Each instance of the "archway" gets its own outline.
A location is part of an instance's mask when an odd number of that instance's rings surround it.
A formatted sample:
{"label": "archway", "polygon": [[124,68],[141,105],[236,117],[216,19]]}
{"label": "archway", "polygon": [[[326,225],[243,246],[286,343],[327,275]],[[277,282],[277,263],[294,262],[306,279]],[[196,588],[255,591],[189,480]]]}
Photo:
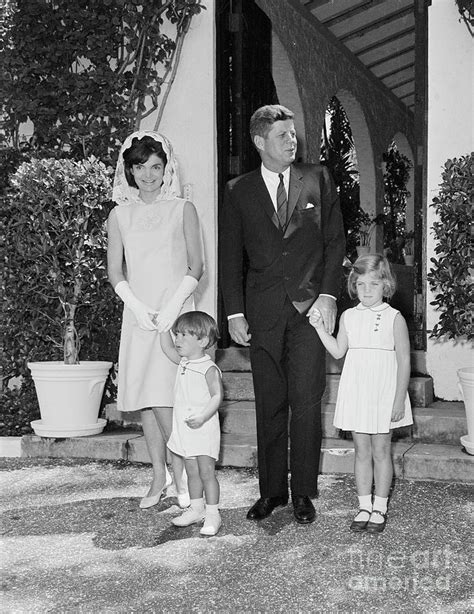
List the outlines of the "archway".
{"label": "archway", "polygon": [[381,211],[381,203],[378,204],[376,184],[376,178],[373,148],[368,125],[364,113],[360,104],[354,96],[349,92],[345,90],[339,90],[336,94],[344,109],[350,123],[354,143],[357,154],[357,158],[359,174],[360,198],[360,205],[363,210],[369,213],[372,217]]}
{"label": "archway", "polygon": [[[349,92],[342,90],[328,100],[322,134],[322,150],[321,159],[331,170],[339,192],[347,240],[347,252],[350,257],[356,257],[356,245],[365,234],[367,240],[374,244],[382,239],[370,238],[375,232],[369,234],[361,232],[365,224],[362,215],[371,220],[379,213],[376,196],[376,185],[372,146],[368,127],[360,104]],[[367,231],[370,226],[374,231],[378,229],[368,223]]]}
{"label": "archway", "polygon": [[306,154],[307,150],[306,141],[306,131],[303,110],[293,69],[285,49],[278,36],[272,30],[272,74],[279,103],[293,111],[295,114],[294,122],[298,140],[298,145],[297,158],[301,161],[306,161]]}

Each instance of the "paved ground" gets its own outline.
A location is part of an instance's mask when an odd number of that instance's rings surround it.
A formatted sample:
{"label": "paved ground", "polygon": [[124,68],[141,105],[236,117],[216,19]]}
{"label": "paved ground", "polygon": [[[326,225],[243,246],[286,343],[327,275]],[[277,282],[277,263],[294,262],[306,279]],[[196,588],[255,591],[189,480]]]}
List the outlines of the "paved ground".
{"label": "paved ground", "polygon": [[347,529],[355,510],[354,482],[352,476],[322,476],[320,497],[315,500],[318,521],[306,527],[294,523],[290,508],[282,509],[258,524],[245,520],[246,510],[258,495],[256,472],[248,470],[222,469],[217,473],[222,487],[223,528],[215,538],[200,538],[198,527],[175,529],[169,520],[179,512],[172,492],[160,505],[142,512],[137,505],[152,473],[149,466],[117,462],[0,458],[1,502],[3,543],[1,560],[4,591],[0,607],[2,613],[175,613],[306,612],[336,613],[397,612],[402,613],[474,612],[472,596],[472,521],[474,506],[471,486],[436,482],[398,482],[393,492],[388,528],[382,535],[354,535]]}

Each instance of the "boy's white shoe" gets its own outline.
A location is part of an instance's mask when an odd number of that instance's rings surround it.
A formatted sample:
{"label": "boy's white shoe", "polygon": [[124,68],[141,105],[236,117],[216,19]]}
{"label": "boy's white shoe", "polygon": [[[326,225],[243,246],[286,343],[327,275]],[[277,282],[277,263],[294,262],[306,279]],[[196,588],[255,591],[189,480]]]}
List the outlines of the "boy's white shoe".
{"label": "boy's white shoe", "polygon": [[195,523],[202,522],[205,516],[205,512],[204,508],[198,509],[190,507],[182,514],[171,521],[174,526],[181,527],[185,527]]}
{"label": "boy's white shoe", "polygon": [[187,509],[190,505],[190,499],[189,492],[187,491],[183,493],[177,493],[178,506],[182,509]]}
{"label": "boy's white shoe", "polygon": [[222,523],[220,514],[218,513],[210,513],[212,514],[207,513],[205,516],[204,524],[200,531],[200,535],[211,536],[216,535],[220,528]]}

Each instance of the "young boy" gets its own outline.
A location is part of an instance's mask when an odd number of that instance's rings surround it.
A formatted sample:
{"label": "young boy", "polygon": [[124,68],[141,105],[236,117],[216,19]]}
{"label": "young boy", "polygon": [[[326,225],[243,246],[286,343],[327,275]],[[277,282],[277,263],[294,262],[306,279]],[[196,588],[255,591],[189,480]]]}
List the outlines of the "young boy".
{"label": "young boy", "polygon": [[204,524],[200,531],[202,535],[211,536],[217,533],[221,525],[221,518],[218,508],[220,489],[215,473],[215,463],[219,456],[220,440],[220,431],[218,410],[223,398],[223,390],[220,370],[204,351],[213,346],[218,338],[218,329],[215,320],[206,313],[199,311],[190,311],[179,316],[172,328],[174,342],[169,332],[161,335],[162,348],[169,359],[179,365],[176,377],[174,397],[172,433],[167,445],[171,452],[184,458],[191,502],[190,507],[180,516],[171,520],[175,526],[184,527],[204,520]]}

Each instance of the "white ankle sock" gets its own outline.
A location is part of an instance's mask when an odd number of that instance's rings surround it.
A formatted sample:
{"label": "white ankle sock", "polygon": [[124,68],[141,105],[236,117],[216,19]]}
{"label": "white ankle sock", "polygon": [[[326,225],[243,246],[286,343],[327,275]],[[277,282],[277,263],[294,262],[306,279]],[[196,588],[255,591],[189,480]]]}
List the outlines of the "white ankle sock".
{"label": "white ankle sock", "polygon": [[358,496],[359,505],[359,509],[364,509],[369,511],[370,513],[372,510],[372,495],[364,495],[362,496]]}
{"label": "white ankle sock", "polygon": [[206,514],[219,514],[218,504],[206,504]]}
{"label": "white ankle sock", "polygon": [[[387,511],[388,498],[377,497],[375,494],[374,499],[373,510],[376,510],[385,514]],[[384,518],[379,514],[372,514],[370,521],[374,523],[384,523]]]}
{"label": "white ankle sock", "polygon": [[203,511],[204,509],[204,498],[200,498],[198,499],[191,499],[190,502],[190,507],[194,510],[199,511]]}
{"label": "white ankle sock", "polygon": [[383,498],[376,495],[374,497],[373,509],[377,510],[383,513],[386,513],[387,509],[388,502],[388,498]]}
{"label": "white ankle sock", "polygon": [[372,495],[365,495],[361,496],[358,496],[359,506],[359,510],[367,510],[369,513],[369,515],[365,512],[359,513],[355,518],[355,520],[364,521],[368,520],[368,518],[372,509]]}

